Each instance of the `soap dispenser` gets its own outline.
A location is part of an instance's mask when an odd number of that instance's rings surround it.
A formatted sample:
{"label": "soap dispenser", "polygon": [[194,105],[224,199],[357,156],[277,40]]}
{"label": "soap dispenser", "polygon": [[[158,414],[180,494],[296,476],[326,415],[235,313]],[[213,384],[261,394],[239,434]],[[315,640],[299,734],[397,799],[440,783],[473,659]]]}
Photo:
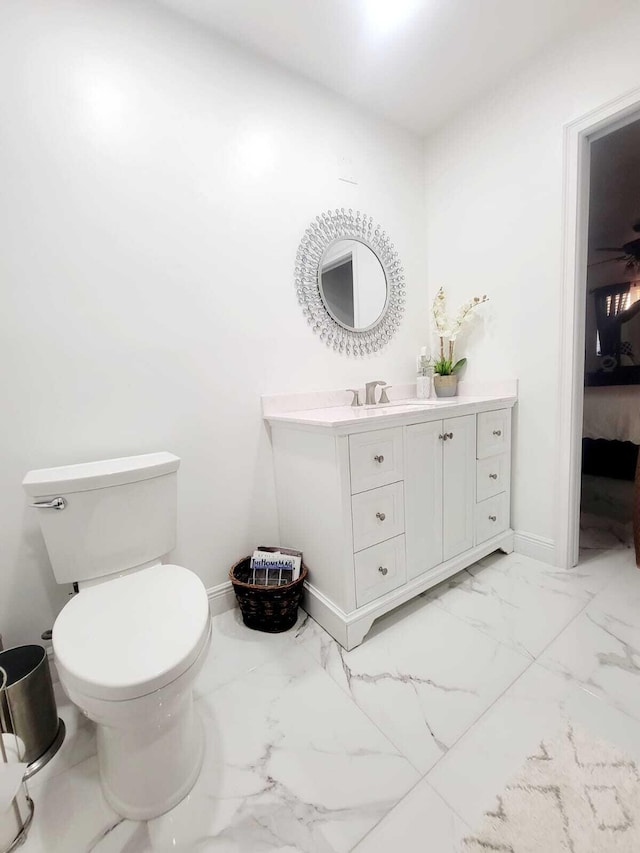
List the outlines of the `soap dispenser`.
{"label": "soap dispenser", "polygon": [[422,347],[420,354],[417,359],[416,396],[419,399],[428,399],[431,395],[431,387],[432,365],[431,359],[428,354],[427,347]]}

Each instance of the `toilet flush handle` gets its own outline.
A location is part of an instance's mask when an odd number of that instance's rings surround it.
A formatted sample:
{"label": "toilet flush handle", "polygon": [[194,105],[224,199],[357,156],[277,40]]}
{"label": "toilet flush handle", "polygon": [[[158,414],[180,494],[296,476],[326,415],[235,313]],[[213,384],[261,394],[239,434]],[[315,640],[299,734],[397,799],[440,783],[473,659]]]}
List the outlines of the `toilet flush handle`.
{"label": "toilet flush handle", "polygon": [[31,507],[43,509],[47,509],[64,510],[68,502],[62,497],[56,497],[50,501],[36,502],[31,504]]}

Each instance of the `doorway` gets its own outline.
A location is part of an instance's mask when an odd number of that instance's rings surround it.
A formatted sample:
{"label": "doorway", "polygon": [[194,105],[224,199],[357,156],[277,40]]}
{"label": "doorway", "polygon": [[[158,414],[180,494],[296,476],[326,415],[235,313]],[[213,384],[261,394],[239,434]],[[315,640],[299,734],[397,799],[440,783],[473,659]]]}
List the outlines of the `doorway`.
{"label": "doorway", "polygon": [[640,120],[636,119],[593,140],[590,144],[585,324],[584,392],[579,546],[583,550],[610,550],[633,547],[634,482],[640,441]]}
{"label": "doorway", "polygon": [[[589,307],[590,315],[596,316],[595,297],[586,297],[590,258],[589,247],[591,164],[595,144],[640,119],[640,90],[635,90],[568,124],[564,131],[564,235],[563,282],[561,294],[561,371],[558,408],[559,412],[556,543],[555,564],[567,568],[576,565],[579,559],[583,448],[583,418],[585,406],[585,369],[587,365],[587,347],[592,345],[587,339],[587,298],[595,301]],[[606,297],[611,295],[615,311],[627,311],[629,297],[622,294],[616,303],[616,293],[600,291],[599,296],[605,297],[604,307],[600,304],[597,311],[607,313]],[[605,350],[617,348],[617,333],[608,336],[605,328]],[[602,355],[602,336],[598,330],[596,349]],[[614,243],[610,248],[623,248],[630,238],[623,243]],[[640,233],[633,232],[631,239],[640,238]],[[632,284],[629,280],[612,284]],[[640,404],[640,385],[637,385],[638,399]]]}

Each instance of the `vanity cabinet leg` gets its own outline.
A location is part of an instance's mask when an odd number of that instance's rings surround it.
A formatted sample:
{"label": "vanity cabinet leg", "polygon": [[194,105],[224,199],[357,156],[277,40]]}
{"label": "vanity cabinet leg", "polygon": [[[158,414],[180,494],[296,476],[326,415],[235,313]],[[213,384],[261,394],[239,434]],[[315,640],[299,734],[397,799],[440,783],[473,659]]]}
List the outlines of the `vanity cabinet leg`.
{"label": "vanity cabinet leg", "polygon": [[355,623],[349,625],[347,629],[347,643],[345,647],[348,652],[361,644],[371,628],[375,620],[375,616],[370,618],[364,618]]}
{"label": "vanity cabinet leg", "polygon": [[507,554],[513,553],[514,549],[514,537],[513,532],[509,537],[507,541],[501,545],[499,549],[502,553]]}

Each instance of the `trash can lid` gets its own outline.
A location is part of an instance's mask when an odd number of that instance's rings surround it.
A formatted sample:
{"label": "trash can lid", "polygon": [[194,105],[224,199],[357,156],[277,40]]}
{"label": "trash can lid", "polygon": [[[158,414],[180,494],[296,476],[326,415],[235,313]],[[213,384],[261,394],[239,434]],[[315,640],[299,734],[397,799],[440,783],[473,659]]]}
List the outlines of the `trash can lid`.
{"label": "trash can lid", "polygon": [[90,697],[116,701],[143,696],[171,683],[194,663],[208,637],[210,616],[207,592],[199,577],[184,567],[173,565],[157,565],[82,590],[63,608],[54,625],[52,638],[56,662],[62,683]]}

